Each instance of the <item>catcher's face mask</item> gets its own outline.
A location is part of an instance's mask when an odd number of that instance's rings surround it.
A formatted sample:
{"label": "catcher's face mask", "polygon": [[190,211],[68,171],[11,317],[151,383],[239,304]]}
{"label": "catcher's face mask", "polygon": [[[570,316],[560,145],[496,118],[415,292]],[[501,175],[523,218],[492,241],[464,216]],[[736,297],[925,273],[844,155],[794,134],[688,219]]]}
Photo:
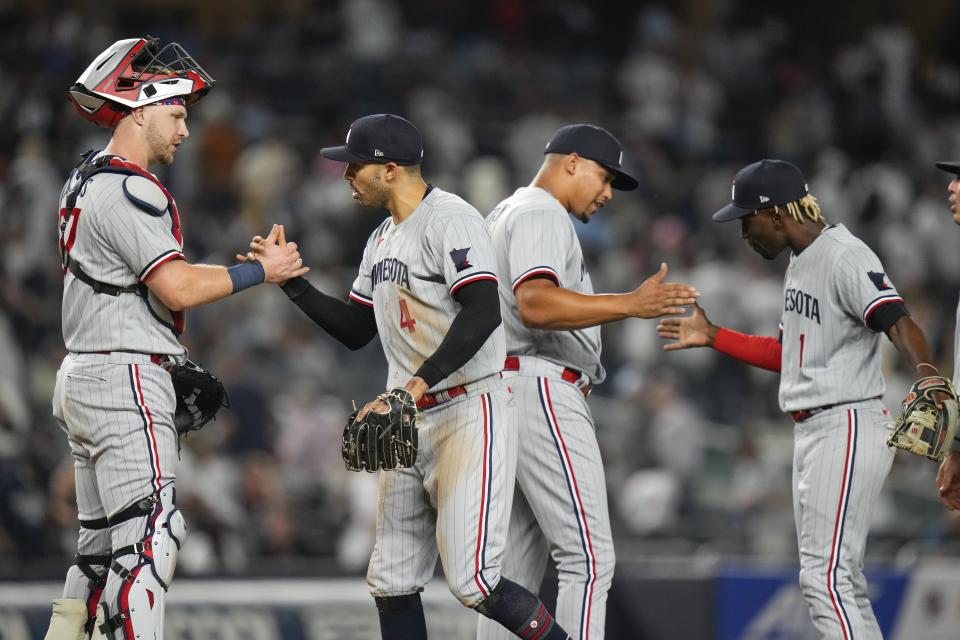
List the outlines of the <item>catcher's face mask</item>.
{"label": "catcher's face mask", "polygon": [[121,40],[116,42],[100,54],[80,76],[68,92],[71,102],[83,117],[103,127],[112,128],[132,109],[182,96],[186,106],[190,106],[206,94],[216,81],[176,42],[162,46],[157,38],[148,37]]}

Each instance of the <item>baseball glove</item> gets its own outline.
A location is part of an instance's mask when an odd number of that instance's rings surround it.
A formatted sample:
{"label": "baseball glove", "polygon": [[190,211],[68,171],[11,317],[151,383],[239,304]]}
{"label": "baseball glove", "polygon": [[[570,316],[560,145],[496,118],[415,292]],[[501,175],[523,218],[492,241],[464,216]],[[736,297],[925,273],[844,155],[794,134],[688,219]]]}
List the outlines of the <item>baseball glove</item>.
{"label": "baseball glove", "polygon": [[[903,403],[903,408],[894,425],[893,431],[887,441],[888,446],[900,448],[936,461],[941,461],[949,450],[956,433],[960,410],[955,389],[949,380],[939,376],[931,376],[919,379],[911,387]],[[940,397],[948,396],[940,401],[943,408],[936,408],[937,398],[933,395],[939,392]]]}
{"label": "baseball glove", "polygon": [[416,405],[410,392],[402,388],[394,388],[377,397],[389,406],[386,412],[369,411],[361,422],[355,421],[359,411],[351,412],[344,429],[342,441],[342,455],[347,469],[353,471],[363,470],[372,473],[382,469],[388,470],[413,467],[417,456],[418,437]]}
{"label": "baseball glove", "polygon": [[221,407],[228,407],[229,403],[224,386],[220,380],[209,372],[188,359],[183,365],[176,366],[171,373],[177,404],[174,421],[178,434],[183,434],[200,429],[215,416]]}

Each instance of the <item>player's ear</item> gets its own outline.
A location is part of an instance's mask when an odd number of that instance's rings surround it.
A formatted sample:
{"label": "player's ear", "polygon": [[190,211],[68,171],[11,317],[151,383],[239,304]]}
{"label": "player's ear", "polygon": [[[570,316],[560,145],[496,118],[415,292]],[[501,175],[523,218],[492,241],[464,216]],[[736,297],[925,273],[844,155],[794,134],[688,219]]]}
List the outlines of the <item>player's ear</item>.
{"label": "player's ear", "polygon": [[570,176],[576,174],[577,168],[580,161],[580,156],[575,152],[567,155],[564,160],[564,167],[566,171]]}
{"label": "player's ear", "polygon": [[131,110],[130,117],[139,125],[143,125],[145,121],[144,107],[138,107]]}
{"label": "player's ear", "polygon": [[393,162],[388,162],[383,165],[383,174],[384,180],[388,181],[396,179],[399,175],[399,165]]}

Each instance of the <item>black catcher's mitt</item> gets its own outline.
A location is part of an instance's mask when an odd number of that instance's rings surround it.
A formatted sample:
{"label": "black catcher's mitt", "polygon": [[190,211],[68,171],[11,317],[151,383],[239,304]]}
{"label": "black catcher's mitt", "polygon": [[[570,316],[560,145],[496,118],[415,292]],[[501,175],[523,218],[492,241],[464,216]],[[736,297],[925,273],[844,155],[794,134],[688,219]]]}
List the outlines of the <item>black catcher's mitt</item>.
{"label": "black catcher's mitt", "polygon": [[[911,387],[903,403],[903,408],[894,425],[894,429],[887,442],[888,446],[900,448],[936,461],[941,461],[949,450],[957,430],[958,417],[960,413],[956,392],[950,381],[940,376],[932,376],[919,379]],[[941,401],[942,409],[936,406],[937,399],[933,395],[938,392],[948,398]]]}
{"label": "black catcher's mitt", "polygon": [[402,388],[394,388],[377,397],[390,407],[384,413],[369,411],[362,422],[356,422],[357,410],[349,415],[343,434],[342,445],[342,454],[347,470],[375,472],[381,469],[389,470],[412,467],[417,457],[418,438],[416,405],[410,392]]}
{"label": "black catcher's mitt", "polygon": [[190,431],[198,430],[215,417],[220,407],[228,407],[229,403],[224,386],[219,379],[206,370],[187,359],[186,363],[175,367],[171,373],[177,404],[174,421],[178,434],[184,434]]}

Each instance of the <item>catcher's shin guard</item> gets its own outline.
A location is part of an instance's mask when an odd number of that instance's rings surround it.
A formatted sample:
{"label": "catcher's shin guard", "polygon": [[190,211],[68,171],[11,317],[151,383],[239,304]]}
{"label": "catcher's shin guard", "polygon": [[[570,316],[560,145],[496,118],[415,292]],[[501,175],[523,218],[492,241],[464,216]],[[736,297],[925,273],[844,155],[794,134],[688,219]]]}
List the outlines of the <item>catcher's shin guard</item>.
{"label": "catcher's shin guard", "polygon": [[114,552],[110,570],[116,577],[108,582],[107,595],[103,606],[105,622],[100,627],[101,631],[113,640],[136,640],[140,638],[163,638],[163,627],[165,594],[174,575],[178,553],[186,537],[186,524],[181,512],[174,505],[175,492],[172,483],[168,483],[156,494],[137,504],[144,508],[139,517],[132,515],[138,525],[142,523],[143,537],[136,543],[121,547]]}

